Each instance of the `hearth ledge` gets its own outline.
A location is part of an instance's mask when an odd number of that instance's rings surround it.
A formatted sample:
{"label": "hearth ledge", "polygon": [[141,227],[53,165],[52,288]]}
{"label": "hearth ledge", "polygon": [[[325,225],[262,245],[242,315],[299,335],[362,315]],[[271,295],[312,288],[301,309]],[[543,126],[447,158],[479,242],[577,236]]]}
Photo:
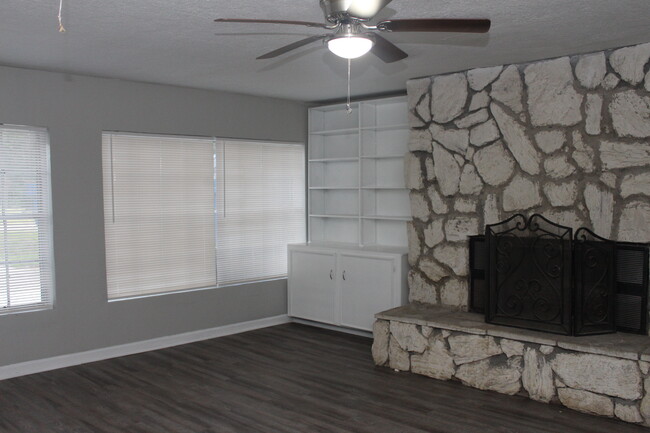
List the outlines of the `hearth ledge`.
{"label": "hearth ledge", "polygon": [[528,343],[559,347],[567,350],[633,360],[650,361],[650,337],[643,335],[620,333],[579,337],[565,336],[485,323],[483,315],[461,311],[456,311],[440,306],[413,303],[375,314],[377,319],[407,323],[452,331],[478,335],[485,335]]}
{"label": "hearth ledge", "polygon": [[650,362],[650,336],[619,333],[595,336],[577,337],[557,335],[485,323],[482,315],[431,305],[414,303],[376,314],[372,352],[375,364],[427,376],[440,380],[457,380],[467,386],[511,395],[518,394],[540,402],[559,404],[581,412],[616,418],[622,421],[650,426]]}

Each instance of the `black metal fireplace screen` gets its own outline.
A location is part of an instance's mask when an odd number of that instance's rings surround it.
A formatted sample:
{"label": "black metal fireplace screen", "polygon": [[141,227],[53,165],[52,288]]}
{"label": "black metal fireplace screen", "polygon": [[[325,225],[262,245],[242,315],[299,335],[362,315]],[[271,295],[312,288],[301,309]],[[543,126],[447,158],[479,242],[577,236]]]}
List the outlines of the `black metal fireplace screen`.
{"label": "black metal fireplace screen", "polygon": [[619,331],[641,333],[647,333],[648,259],[648,245],[616,242],[602,238],[585,228],[577,230],[574,237],[571,228],[558,225],[537,214],[528,219],[519,214],[501,222],[486,226],[486,236],[474,236],[470,238],[470,307],[473,311],[486,313],[486,322],[567,335],[592,335]]}

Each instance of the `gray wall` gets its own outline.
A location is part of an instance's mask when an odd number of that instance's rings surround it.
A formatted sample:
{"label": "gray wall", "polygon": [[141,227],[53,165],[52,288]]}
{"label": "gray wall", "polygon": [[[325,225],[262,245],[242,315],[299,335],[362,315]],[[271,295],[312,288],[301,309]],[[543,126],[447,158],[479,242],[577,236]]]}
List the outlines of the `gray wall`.
{"label": "gray wall", "polygon": [[89,350],[278,315],[286,313],[286,280],[151,297],[135,300],[108,303],[106,293],[101,156],[101,130],[109,130],[306,142],[307,111],[304,105],[290,101],[184,88],[87,77],[6,67],[0,67],[0,123],[29,125],[47,127],[50,131],[56,284],[56,304],[54,310],[0,316],[0,366],[14,363]]}

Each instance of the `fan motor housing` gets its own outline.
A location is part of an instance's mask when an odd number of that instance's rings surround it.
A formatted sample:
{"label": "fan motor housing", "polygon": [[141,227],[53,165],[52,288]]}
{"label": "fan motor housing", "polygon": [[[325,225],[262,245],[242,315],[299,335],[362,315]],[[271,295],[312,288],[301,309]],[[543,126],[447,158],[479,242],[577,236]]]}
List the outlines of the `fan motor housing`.
{"label": "fan motor housing", "polygon": [[[336,23],[340,22],[344,20],[348,20],[351,18],[347,10],[350,4],[350,0],[320,0],[321,7],[324,11],[326,18],[329,22]],[[361,19],[355,18],[356,21]]]}

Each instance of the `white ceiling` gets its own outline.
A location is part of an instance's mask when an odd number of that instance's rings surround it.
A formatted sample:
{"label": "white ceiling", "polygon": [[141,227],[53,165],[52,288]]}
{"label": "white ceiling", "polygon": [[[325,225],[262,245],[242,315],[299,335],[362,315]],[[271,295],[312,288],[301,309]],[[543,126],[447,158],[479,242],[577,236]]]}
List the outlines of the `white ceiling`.
{"label": "white ceiling", "polygon": [[[321,34],[322,30],[303,27],[256,24],[213,23],[213,18],[226,17],[325,21],[317,0],[64,0],[64,24],[69,32],[58,34],[56,18],[60,0],[0,0],[0,64],[261,95],[304,101],[323,101],[343,98],[346,93],[346,61],[335,56],[319,43],[304,47],[283,57],[269,60],[254,60],[259,55],[310,35]],[[396,43],[411,56],[407,60],[388,65],[370,54],[352,63],[352,95],[380,94],[404,89],[406,79],[477,67],[532,60],[650,41],[650,0],[394,0],[377,18],[414,18],[437,17],[486,18],[493,20],[489,35],[429,34],[387,34],[387,38]]]}

